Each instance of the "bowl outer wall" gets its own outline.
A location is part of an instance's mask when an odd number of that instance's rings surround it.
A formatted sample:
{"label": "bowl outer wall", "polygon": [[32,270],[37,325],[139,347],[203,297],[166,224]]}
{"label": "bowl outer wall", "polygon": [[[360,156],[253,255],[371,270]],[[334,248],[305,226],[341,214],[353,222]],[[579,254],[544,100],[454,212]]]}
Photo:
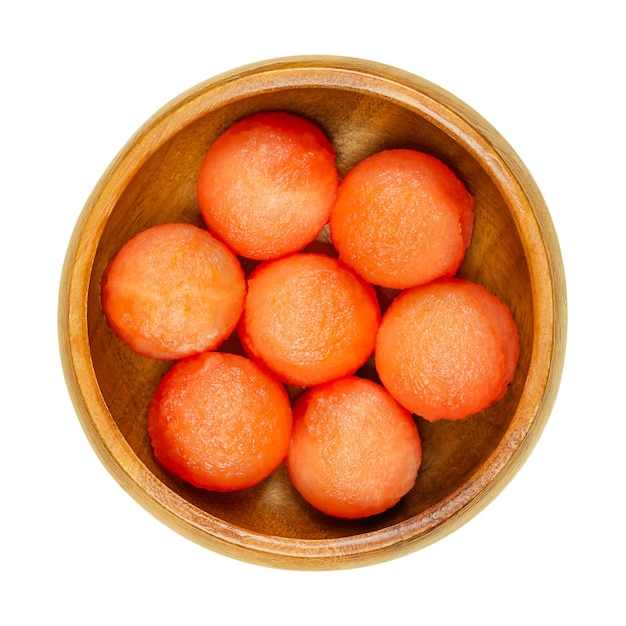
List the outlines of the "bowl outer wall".
{"label": "bowl outer wall", "polygon": [[[436,541],[462,525],[481,510],[505,487],[528,457],[543,430],[555,400],[561,376],[565,351],[567,305],[564,271],[557,237],[546,205],[532,177],[514,151],[490,124],[457,98],[428,81],[398,69],[369,61],[330,56],[322,57],[292,57],[253,64],[224,73],[185,92],[161,109],[136,132],[106,170],[84,206],[72,235],[63,268],[59,298],[59,336],[61,357],[69,393],[88,439],[104,465],[127,492],[156,517],[193,541],[230,556],[268,566],[299,569],[334,569],[371,564],[406,554]],[[401,102],[446,132],[480,161],[504,196],[511,199],[511,210],[527,255],[533,295],[533,343],[528,376],[506,438],[473,479],[419,517],[379,531],[325,541],[264,536],[227,523],[198,509],[162,484],[140,460],[119,431],[100,392],[91,359],[87,313],[87,294],[98,243],[109,217],[128,180],[155,151],[185,124],[257,92],[306,87],[326,87],[371,92]]]}

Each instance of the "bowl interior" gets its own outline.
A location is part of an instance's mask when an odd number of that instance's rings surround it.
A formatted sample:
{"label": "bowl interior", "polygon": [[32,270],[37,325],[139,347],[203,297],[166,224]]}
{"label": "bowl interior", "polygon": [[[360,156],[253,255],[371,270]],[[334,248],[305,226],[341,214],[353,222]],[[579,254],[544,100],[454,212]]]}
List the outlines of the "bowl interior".
{"label": "bowl interior", "polygon": [[[133,469],[121,467],[149,493],[147,507],[197,540],[219,549],[231,543],[254,549],[269,537],[272,551],[306,554],[308,545],[344,546],[347,554],[366,552],[395,543],[394,533],[404,541],[426,534],[455,515],[482,491],[501,468],[492,466],[514,454],[520,428],[513,429],[529,371],[535,337],[535,301],[525,233],[515,201],[490,163],[497,162],[497,169],[507,169],[494,153],[488,157],[475,147],[475,130],[452,109],[443,109],[428,85],[422,91],[358,70],[311,70],[305,67],[281,68],[270,71],[250,72],[201,85],[155,116],[129,143],[103,179],[88,208],[91,215],[99,214],[99,240],[93,244],[93,259],[89,269],[86,314],[90,359],[104,410],[88,417],[97,432],[122,442],[126,454],[134,458]],[[142,229],[171,220],[202,224],[195,193],[196,179],[203,156],[214,139],[235,120],[260,110],[289,110],[310,118],[321,126],[335,146],[341,175],[364,157],[385,148],[408,147],[426,151],[444,160],[463,180],[475,198],[475,226],[473,239],[459,274],[480,283],[510,306],[520,332],[521,354],[516,376],[505,398],[482,413],[463,421],[430,423],[415,417],[423,442],[423,461],[415,487],[396,507],[383,514],[356,522],[325,517],[304,502],[291,485],[283,466],[261,484],[249,490],[225,494],[198,490],[164,472],[153,458],[146,427],[147,408],[155,388],[170,364],[144,359],[134,354],[112,335],[100,309],[99,284],[105,266],[124,243]],[[222,350],[238,350],[236,336],[224,344]],[[360,373],[375,378],[371,362]],[[380,292],[383,308],[392,294]],[[118,444],[103,443],[110,452]],[[523,427],[530,428],[530,416]]]}

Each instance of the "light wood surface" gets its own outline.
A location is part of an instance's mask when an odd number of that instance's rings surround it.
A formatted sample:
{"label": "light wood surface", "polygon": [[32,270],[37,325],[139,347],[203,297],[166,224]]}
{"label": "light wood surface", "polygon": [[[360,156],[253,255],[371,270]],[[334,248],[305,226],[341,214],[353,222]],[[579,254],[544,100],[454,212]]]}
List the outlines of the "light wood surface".
{"label": "light wood surface", "polygon": [[[439,539],[469,520],[502,490],[530,454],[548,418],[557,392],[564,358],[566,327],[565,279],[558,243],[545,203],[532,178],[511,147],[480,115],[437,86],[400,70],[359,60],[333,57],[297,57],[244,67],[211,79],[186,92],[154,115],[129,141],[107,169],[85,205],[67,251],[59,299],[59,331],[62,358],[67,384],[78,416],[90,442],[108,470],[139,503],[172,528],[196,542],[233,557],[273,567],[304,569],[335,569],[375,563],[411,552]],[[482,284],[511,307],[521,338],[520,365],[506,398],[479,415],[459,422],[428,423],[417,418],[425,454],[416,486],[400,504],[385,514],[361,521],[339,521],[318,513],[300,499],[282,468],[254,489],[228,494],[201,492],[166,474],[154,461],[146,431],[146,410],[155,386],[170,365],[137,357],[112,336],[99,307],[99,281],[105,266],[125,241],[147,226],[174,220],[202,224],[194,192],[200,161],[213,140],[236,119],[256,111],[284,109],[310,117],[320,124],[335,145],[342,174],[361,159],[383,148],[408,147],[425,150],[447,162],[476,197],[476,218],[473,240],[459,274]]]}

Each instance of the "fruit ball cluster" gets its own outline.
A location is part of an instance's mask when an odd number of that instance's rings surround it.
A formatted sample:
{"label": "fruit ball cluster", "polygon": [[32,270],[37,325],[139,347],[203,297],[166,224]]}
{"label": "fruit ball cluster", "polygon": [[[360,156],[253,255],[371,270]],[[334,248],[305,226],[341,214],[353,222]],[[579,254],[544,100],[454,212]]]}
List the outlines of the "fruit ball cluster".
{"label": "fruit ball cluster", "polygon": [[[470,191],[447,165],[430,154],[410,149],[389,149],[368,156],[340,178],[333,144],[318,125],[301,115],[283,111],[255,113],[234,123],[211,143],[198,171],[197,201],[206,228],[184,223],[164,223],[149,228],[133,236],[109,262],[101,281],[102,310],[114,335],[142,357],[173,362],[154,393],[148,412],[148,433],[156,460],[167,471],[199,488],[222,492],[250,488],[265,479],[284,461],[292,484],[307,503],[329,515],[344,518],[364,518],[390,509],[415,486],[423,452],[416,416],[429,421],[465,419],[503,398],[514,376],[519,356],[518,330],[509,308],[481,285],[456,276],[472,237],[475,204]],[[383,312],[378,296],[381,287],[395,296]],[[227,352],[223,346],[228,337],[236,337],[242,350]],[[360,375],[367,361],[375,364],[376,380]],[[332,246],[323,252],[314,247],[324,231]]]}

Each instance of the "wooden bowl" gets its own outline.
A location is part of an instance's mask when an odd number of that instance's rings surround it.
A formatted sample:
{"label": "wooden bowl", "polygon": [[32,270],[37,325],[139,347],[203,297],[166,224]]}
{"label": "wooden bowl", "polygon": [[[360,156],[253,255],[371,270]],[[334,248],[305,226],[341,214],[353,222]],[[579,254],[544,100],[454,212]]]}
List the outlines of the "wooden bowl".
{"label": "wooden bowl", "polygon": [[[292,57],[243,67],[209,80],[184,93],[159,111],[133,136],[107,169],[86,203],[71,238],[62,275],[59,312],[60,349],[68,388],[86,435],[106,468],[139,503],[170,527],[199,544],[235,558],[268,566],[296,569],[337,569],[375,563],[409,553],[440,539],[469,520],[501,491],[527,458],[544,427],[557,393],[564,356],[566,320],[565,282],[559,246],[547,208],[531,176],[507,142],[472,109],[442,89],[409,73],[371,62],[339,57]],[[99,284],[105,265],[126,241],[142,229],[170,220],[202,224],[194,190],[201,159],[214,139],[235,120],[258,111],[279,109],[302,114],[318,122],[336,147],[341,174],[372,152],[394,147],[420,148],[442,159],[456,171],[476,199],[475,234],[459,274],[480,283],[510,306],[520,331],[521,353],[517,374],[505,398],[481,414],[462,421],[428,423],[416,417],[423,442],[423,461],[415,488],[395,507],[383,514],[356,522],[327,517],[308,506],[293,489],[282,466],[269,478],[250,490],[225,494],[198,490],[168,475],[155,463],[146,430],[146,412],[152,393],[170,364],[139,358],[113,337],[100,309]]]}

